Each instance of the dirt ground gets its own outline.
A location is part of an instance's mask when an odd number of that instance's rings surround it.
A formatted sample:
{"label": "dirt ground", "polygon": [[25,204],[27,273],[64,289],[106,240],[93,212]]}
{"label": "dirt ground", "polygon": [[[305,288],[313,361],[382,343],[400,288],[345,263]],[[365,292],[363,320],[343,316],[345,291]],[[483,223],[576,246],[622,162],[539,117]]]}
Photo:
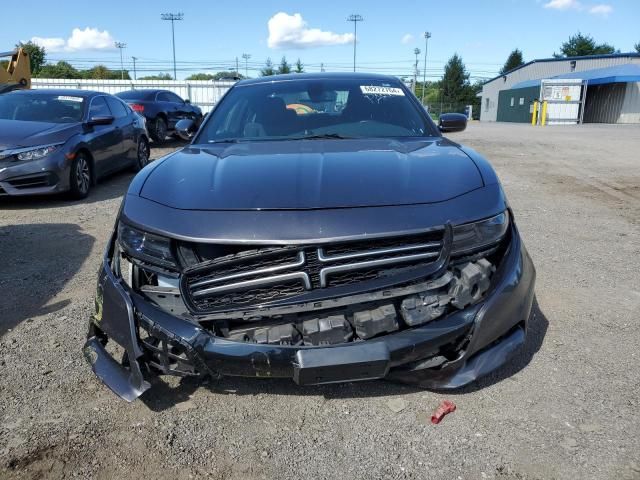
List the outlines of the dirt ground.
{"label": "dirt ground", "polygon": [[[525,124],[471,124],[467,131],[450,136],[485,154],[496,167],[537,270],[537,298],[527,345],[507,368],[462,391],[444,394],[381,382],[302,388],[289,381],[229,379],[202,385],[170,379],[130,405],[118,399],[95,378],[81,353],[102,250],[132,174],[120,174],[101,183],[86,201],[71,202],[61,198],[0,200],[0,478],[125,478],[334,479],[424,478],[443,479],[640,479],[640,126],[591,125],[537,128]],[[443,398],[453,400],[459,408],[438,426],[427,423],[430,414]],[[156,158],[168,149],[153,149]]]}

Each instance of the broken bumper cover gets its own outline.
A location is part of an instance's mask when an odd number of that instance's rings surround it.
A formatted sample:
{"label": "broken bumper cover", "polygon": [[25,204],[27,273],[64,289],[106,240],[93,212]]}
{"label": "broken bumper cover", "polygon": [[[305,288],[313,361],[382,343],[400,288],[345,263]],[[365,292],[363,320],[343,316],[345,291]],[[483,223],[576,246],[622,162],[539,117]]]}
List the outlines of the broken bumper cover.
{"label": "broken bumper cover", "polygon": [[[155,306],[136,293],[126,291],[105,262],[100,274],[99,289],[102,293],[102,307],[99,317],[90,322],[89,336],[85,346],[85,355],[97,376],[119,396],[131,402],[150,387],[141,371],[146,370],[145,355],[138,339],[137,328],[142,328],[161,342],[181,350],[197,373],[218,376],[233,376],[291,378],[299,385],[310,385],[384,378],[435,389],[459,388],[487,374],[506,363],[510,357],[524,342],[534,294],[535,270],[514,226],[511,244],[495,275],[492,287],[480,302],[420,326],[364,341],[328,346],[296,346],[257,344],[230,340],[216,336],[194,323],[169,314]],[[101,341],[105,335],[126,349],[127,367],[112,358]],[[450,345],[456,345],[459,356],[435,367],[429,361]]]}

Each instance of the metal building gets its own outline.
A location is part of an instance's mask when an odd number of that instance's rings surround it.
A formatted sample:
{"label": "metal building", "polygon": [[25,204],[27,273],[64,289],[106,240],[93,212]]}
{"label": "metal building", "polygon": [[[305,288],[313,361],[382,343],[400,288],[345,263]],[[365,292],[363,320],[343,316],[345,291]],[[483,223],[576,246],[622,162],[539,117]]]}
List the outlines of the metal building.
{"label": "metal building", "polygon": [[483,85],[480,121],[500,121],[523,122],[531,121],[532,102],[541,96],[541,81],[554,79],[583,80],[585,92],[580,105],[580,118],[585,122],[616,123],[640,123],[640,54],[628,53],[565,58],[558,59],[554,58],[534,60],[504,74],[491,79]]}

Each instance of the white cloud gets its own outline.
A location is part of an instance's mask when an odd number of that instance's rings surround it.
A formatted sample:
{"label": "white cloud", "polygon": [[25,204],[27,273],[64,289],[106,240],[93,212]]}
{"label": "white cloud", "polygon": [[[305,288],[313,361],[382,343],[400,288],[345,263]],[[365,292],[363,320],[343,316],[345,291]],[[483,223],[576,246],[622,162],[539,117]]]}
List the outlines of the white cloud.
{"label": "white cloud", "polygon": [[333,45],[338,45],[347,44],[353,41],[353,34],[348,33],[340,34],[315,28],[308,28],[307,24],[299,13],[291,15],[280,11],[269,19],[268,24],[269,36],[267,41],[269,48],[308,48]]}
{"label": "white cloud", "polygon": [[62,38],[52,38],[32,37],[31,40],[32,42],[45,48],[46,52],[56,52],[63,51],[66,45],[66,41]]}
{"label": "white cloud", "polygon": [[560,10],[573,9],[580,9],[582,4],[577,0],[550,0],[548,3],[544,4],[544,8],[548,8]]}
{"label": "white cloud", "polygon": [[108,31],[101,31],[96,28],[90,28],[88,27],[83,30],[76,28],[73,29],[71,37],[67,41],[67,47],[71,50],[97,50],[114,48],[114,39]]}
{"label": "white cloud", "polygon": [[607,4],[597,4],[589,9],[589,13],[597,15],[601,15],[605,17],[609,15],[613,10],[612,6],[611,6]]}
{"label": "white cloud", "polygon": [[51,38],[41,37],[32,37],[31,41],[42,46],[49,52],[58,52],[65,51],[69,52],[78,51],[95,50],[114,49],[114,39],[108,31],[104,30],[102,31],[95,28],[86,27],[84,30],[77,28],[73,29],[70,37],[66,39],[55,37]]}
{"label": "white cloud", "polygon": [[412,34],[408,33],[402,36],[401,43],[406,45],[414,41],[414,37]]}

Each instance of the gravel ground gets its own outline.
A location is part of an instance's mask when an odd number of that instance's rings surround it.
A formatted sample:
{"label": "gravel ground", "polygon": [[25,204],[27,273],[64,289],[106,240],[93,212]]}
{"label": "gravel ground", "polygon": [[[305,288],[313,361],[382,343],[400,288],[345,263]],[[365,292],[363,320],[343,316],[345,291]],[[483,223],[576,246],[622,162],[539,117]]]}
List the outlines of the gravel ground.
{"label": "gravel ground", "polygon": [[[72,202],[60,198],[0,200],[0,478],[165,478],[298,478],[570,479],[581,478],[640,479],[640,326],[640,126],[533,127],[522,125],[472,123],[466,132],[451,135],[489,157],[497,169],[538,272],[536,311],[527,345],[509,367],[462,391],[444,394],[381,382],[300,388],[288,381],[229,379],[202,385],[170,379],[130,405],[120,400],[95,379],[81,353],[101,253],[131,174],[120,174],[101,183],[86,201]],[[428,423],[429,415],[444,398],[453,400],[459,408],[436,427]],[[153,149],[154,158],[168,150]]]}

